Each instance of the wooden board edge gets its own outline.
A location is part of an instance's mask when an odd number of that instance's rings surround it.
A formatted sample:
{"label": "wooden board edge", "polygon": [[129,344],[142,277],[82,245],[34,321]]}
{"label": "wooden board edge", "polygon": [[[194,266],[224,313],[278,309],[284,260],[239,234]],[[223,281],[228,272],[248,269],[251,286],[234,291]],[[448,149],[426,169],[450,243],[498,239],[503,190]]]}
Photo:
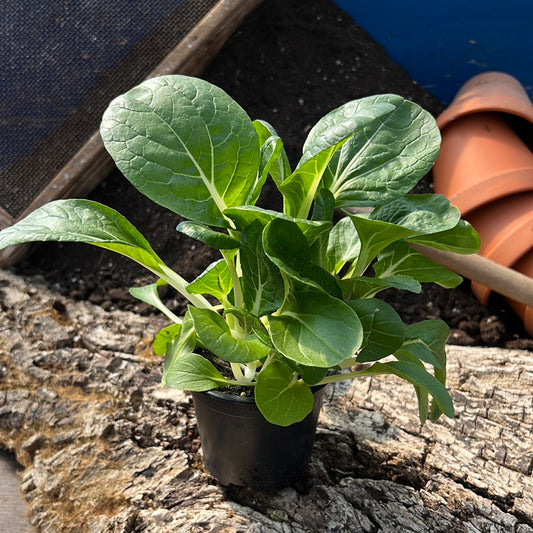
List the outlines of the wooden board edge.
{"label": "wooden board edge", "polygon": [[[260,4],[263,0],[220,0],[179,43],[150,74],[148,78],[169,74],[199,75],[222,47],[226,41],[252,11]],[[96,131],[23,212],[17,220],[20,220],[39,207],[53,200],[77,196],[82,197],[88,194],[102,182],[114,168],[114,164],[105,149],[98,130]],[[0,251],[0,268],[10,266],[21,260],[28,252],[31,247],[19,247],[20,250],[9,250]],[[0,228],[13,224],[13,219],[2,209],[0,213]]]}

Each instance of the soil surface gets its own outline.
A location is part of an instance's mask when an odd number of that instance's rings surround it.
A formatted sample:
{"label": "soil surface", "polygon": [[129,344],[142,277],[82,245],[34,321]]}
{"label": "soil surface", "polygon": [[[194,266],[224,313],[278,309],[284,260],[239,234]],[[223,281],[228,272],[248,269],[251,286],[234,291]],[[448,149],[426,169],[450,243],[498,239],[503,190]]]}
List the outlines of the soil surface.
{"label": "soil surface", "polygon": [[[204,73],[204,78],[220,86],[244,107],[252,118],[262,118],[273,124],[284,141],[290,160],[295,164],[308,131],[318,119],[332,109],[350,100],[378,93],[395,93],[418,103],[435,116],[443,109],[441,103],[423,90],[352,19],[329,0],[316,0],[310,3],[293,0],[267,0],[245,21]],[[150,313],[151,309],[132,298],[126,289],[153,281],[153,277],[141,268],[127,259],[87,245],[44,244],[29,258],[15,268],[15,272],[24,275],[40,274],[54,290],[71,297],[96,303],[107,309],[134,310],[142,314]],[[470,292],[470,283],[466,281],[453,291],[427,285],[420,296],[389,291],[386,296],[407,324],[429,318],[442,318],[452,329],[450,343],[454,344],[533,349],[533,340],[528,337],[521,322],[499,296],[493,297],[488,308],[481,306]],[[90,197],[117,209],[137,226],[164,260],[187,279],[192,280],[216,258],[216,253],[175,232],[179,217],[152,203],[138,192],[116,171]],[[272,187],[266,190],[261,201],[264,206],[276,207],[278,200]],[[169,306],[180,313],[184,308],[184,301],[172,294],[166,294]],[[431,179],[427,176],[417,187],[417,192],[431,192]]]}

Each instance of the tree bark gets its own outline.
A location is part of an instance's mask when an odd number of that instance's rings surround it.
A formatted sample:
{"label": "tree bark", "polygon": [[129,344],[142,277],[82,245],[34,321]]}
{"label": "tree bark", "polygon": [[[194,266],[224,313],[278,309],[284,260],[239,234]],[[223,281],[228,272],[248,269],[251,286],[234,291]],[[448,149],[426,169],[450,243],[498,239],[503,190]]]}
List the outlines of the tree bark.
{"label": "tree bark", "polygon": [[456,408],[456,418],[419,426],[413,389],[394,378],[380,377],[340,383],[330,388],[320,420],[313,456],[306,475],[291,487],[274,493],[255,493],[239,487],[221,488],[203,468],[191,399],[186,393],[159,388],[161,360],[151,353],[151,338],[164,323],[162,319],[121,312],[107,312],[86,302],[75,302],[48,291],[38,279],[24,279],[0,271],[0,448],[13,451],[24,469],[20,485],[28,503],[30,520],[38,531],[94,532],[316,532],[533,532],[533,394],[533,360],[530,352],[448,346],[449,382]]}

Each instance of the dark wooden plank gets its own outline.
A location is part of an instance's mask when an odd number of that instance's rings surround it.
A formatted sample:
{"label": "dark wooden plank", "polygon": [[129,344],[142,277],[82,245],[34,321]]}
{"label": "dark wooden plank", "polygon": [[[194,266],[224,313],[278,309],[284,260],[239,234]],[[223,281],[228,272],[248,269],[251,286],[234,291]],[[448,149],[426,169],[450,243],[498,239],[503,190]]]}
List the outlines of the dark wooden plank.
{"label": "dark wooden plank", "polygon": [[[179,73],[189,75],[199,75],[245,18],[260,4],[262,0],[221,0],[150,74],[149,78],[166,74]],[[22,214],[22,218],[44,204],[56,199],[74,197],[84,197],[102,182],[114,167],[114,163],[105,150],[99,132],[95,132],[86,143],[51,181],[47,187],[37,196]],[[19,247],[0,251],[0,267],[8,266],[20,260],[31,247]],[[0,212],[0,229],[3,222]]]}

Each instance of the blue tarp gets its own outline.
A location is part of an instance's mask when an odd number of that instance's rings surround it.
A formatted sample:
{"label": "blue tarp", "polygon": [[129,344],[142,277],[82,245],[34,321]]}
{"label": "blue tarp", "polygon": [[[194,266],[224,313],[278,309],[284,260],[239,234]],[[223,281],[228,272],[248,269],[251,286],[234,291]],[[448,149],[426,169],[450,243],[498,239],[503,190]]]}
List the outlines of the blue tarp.
{"label": "blue tarp", "polygon": [[504,2],[495,0],[450,0],[443,2],[430,2],[419,0],[374,0],[366,2],[355,0],[336,0],[337,4],[351,15],[356,23],[364,29],[379,43],[385,47],[390,57],[407,71],[412,79],[447,105],[462,84],[474,75],[487,71],[494,70],[505,72],[517,78],[528,91],[529,97],[533,98],[533,61],[531,54],[533,47],[533,4],[527,0],[508,0]]}

